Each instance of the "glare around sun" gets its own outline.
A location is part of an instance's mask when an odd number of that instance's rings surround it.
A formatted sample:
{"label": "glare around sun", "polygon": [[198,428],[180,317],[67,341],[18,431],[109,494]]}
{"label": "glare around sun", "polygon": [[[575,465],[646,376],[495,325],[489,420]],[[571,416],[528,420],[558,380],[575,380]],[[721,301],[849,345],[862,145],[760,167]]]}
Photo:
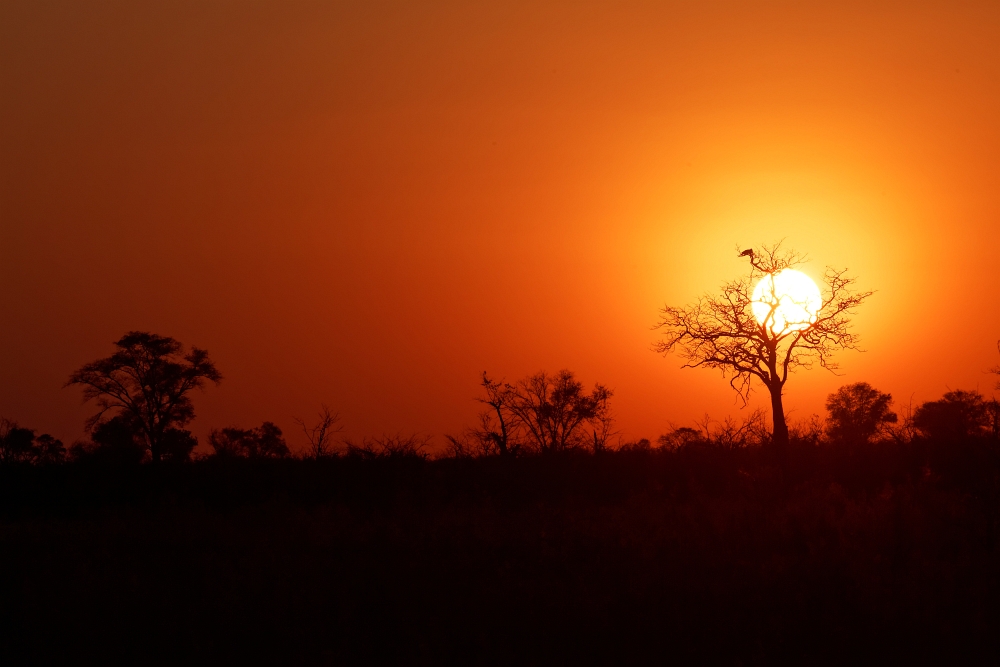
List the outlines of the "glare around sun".
{"label": "glare around sun", "polygon": [[767,275],[758,282],[753,291],[751,305],[752,313],[759,324],[766,325],[770,333],[778,335],[803,330],[815,322],[822,305],[822,297],[819,289],[813,280],[802,272],[792,269],[785,269],[773,275]]}

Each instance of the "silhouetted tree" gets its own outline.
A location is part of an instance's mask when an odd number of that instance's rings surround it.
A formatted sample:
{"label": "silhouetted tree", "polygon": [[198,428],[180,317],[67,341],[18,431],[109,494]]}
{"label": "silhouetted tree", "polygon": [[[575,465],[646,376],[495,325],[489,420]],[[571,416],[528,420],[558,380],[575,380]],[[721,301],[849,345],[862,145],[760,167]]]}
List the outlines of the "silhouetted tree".
{"label": "silhouetted tree", "polygon": [[309,453],[311,458],[318,459],[333,456],[336,442],[335,436],[344,429],[339,424],[339,414],[332,412],[327,406],[323,404],[317,423],[312,426],[307,425],[304,420],[295,417],[295,423],[300,426],[310,445]]}
{"label": "silhouetted tree", "polygon": [[91,442],[77,442],[71,449],[72,459],[114,465],[137,465],[143,461],[147,454],[147,446],[141,438],[139,431],[126,414],[121,414],[106,420],[97,422],[91,430]]}
{"label": "silhouetted tree", "polygon": [[892,395],[878,391],[865,381],[843,386],[827,397],[826,408],[829,413],[827,431],[830,438],[837,443],[867,444],[880,435],[885,434],[887,425],[898,423],[898,416],[891,409]]}
{"label": "silhouetted tree", "polygon": [[378,437],[364,438],[359,445],[347,440],[347,457],[352,458],[358,458],[367,460],[380,459],[426,459],[427,455],[424,451],[429,444],[427,439],[416,435],[404,436],[398,435],[385,435]]}
{"label": "silhouetted tree", "polygon": [[678,450],[693,444],[702,443],[706,441],[702,434],[699,430],[689,427],[677,427],[658,437],[657,442],[658,446],[664,449],[672,451]]}
{"label": "silhouetted tree", "polygon": [[21,427],[14,421],[4,418],[0,418],[0,463],[57,463],[63,461],[65,454],[65,449],[61,441],[48,434],[43,434],[36,437],[35,430]]}
{"label": "silhouetted tree", "polygon": [[23,463],[32,462],[34,455],[32,448],[36,433],[30,429],[20,427],[17,423],[7,419],[0,419],[0,463]]}
{"label": "silhouetted tree", "polygon": [[209,437],[209,443],[213,448],[217,456],[223,457],[246,458],[283,458],[289,456],[289,450],[279,427],[270,422],[264,422],[261,426],[250,429],[242,429],[231,427],[211,431]]}
{"label": "silhouetted tree", "polygon": [[38,453],[35,446],[36,438],[34,430],[18,426],[16,422],[0,417],[0,463],[30,463],[35,462]]}
{"label": "silhouetted tree", "polygon": [[445,435],[449,443],[448,450],[450,455],[457,458],[499,455],[506,456],[518,454],[521,448],[520,436],[521,424],[511,408],[516,395],[514,387],[502,380],[492,380],[484,370],[481,382],[485,395],[474,400],[488,407],[477,415],[479,425],[466,429],[461,436]]}
{"label": "silhouetted tree", "polygon": [[159,462],[164,455],[166,448],[183,449],[191,442],[176,429],[189,423],[194,417],[193,404],[189,395],[192,390],[203,387],[206,381],[219,382],[223,378],[209,358],[207,351],[195,347],[186,353],[175,339],[150,333],[133,331],[128,333],[115,343],[117,349],[111,356],[87,364],[72,374],[66,385],[83,385],[85,400],[95,399],[100,411],[87,422],[91,430],[101,423],[106,413],[113,411],[125,418],[122,424],[132,427],[143,446],[148,449],[154,462]]}
{"label": "silhouetted tree", "polygon": [[845,271],[828,268],[825,273],[821,306],[812,321],[777,330],[779,298],[773,290],[764,298],[769,311],[763,323],[758,323],[752,311],[754,289],[760,280],[803,263],[806,259],[798,253],[783,251],[776,245],[742,253],[749,258],[750,268],[746,276],[724,284],[719,295],[706,295],[687,307],[663,307],[659,321],[653,328],[663,333],[664,339],[655,344],[655,350],[664,354],[676,351],[687,360],[683,367],[703,367],[719,369],[746,404],[755,377],[768,389],[771,400],[774,445],[781,452],[787,448],[789,433],[783,408],[782,393],[791,371],[817,364],[830,370],[838,368],[830,358],[836,350],[857,349],[859,339],[850,329],[850,313],[873,293],[853,291],[854,279],[847,277]]}
{"label": "silhouetted tree", "polygon": [[65,461],[66,449],[61,440],[57,439],[49,434],[43,434],[36,437],[34,445],[35,455],[35,462],[47,464],[59,463]]}
{"label": "silhouetted tree", "polygon": [[473,434],[481,441],[481,446],[486,453],[490,453],[494,449],[502,456],[516,454],[519,447],[517,436],[518,425],[511,410],[515,395],[513,387],[501,381],[492,381],[484,370],[481,384],[487,396],[476,400],[490,407],[480,415],[480,429]]}
{"label": "silhouetted tree", "polygon": [[[990,372],[997,375],[1000,375],[1000,364],[990,369]],[[997,343],[998,352],[1000,352],[1000,340]],[[997,389],[1000,389],[1000,382],[999,380],[996,386]]]}
{"label": "silhouetted tree", "polygon": [[[498,428],[497,420],[492,410],[484,410],[478,414],[479,426],[467,428],[460,436],[449,435],[445,436],[448,442],[447,455],[454,458],[484,457],[498,455],[515,455],[520,449],[520,444],[513,436],[510,426],[517,422],[505,422],[504,427]],[[507,447],[504,451],[499,447],[501,443]]]}
{"label": "silhouetted tree", "polygon": [[958,391],[947,392],[941,400],[924,403],[915,410],[913,417],[914,426],[924,435],[932,438],[946,440],[961,440],[989,434],[992,429],[991,417],[989,404],[978,391]]}
{"label": "silhouetted tree", "polygon": [[534,448],[541,452],[554,452],[580,447],[589,439],[583,426],[590,425],[600,427],[606,416],[607,404],[613,392],[598,383],[590,393],[585,392],[583,386],[569,370],[563,370],[552,376],[541,372],[520,381],[510,389],[510,412],[517,420]]}

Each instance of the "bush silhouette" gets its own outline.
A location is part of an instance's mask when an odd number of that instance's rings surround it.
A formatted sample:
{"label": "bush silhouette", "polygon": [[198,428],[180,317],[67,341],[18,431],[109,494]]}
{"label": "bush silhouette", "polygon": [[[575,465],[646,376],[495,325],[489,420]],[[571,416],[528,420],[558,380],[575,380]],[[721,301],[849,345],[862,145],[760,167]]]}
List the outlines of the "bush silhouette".
{"label": "bush silhouette", "polygon": [[898,422],[898,416],[890,408],[893,397],[889,394],[880,392],[866,382],[859,382],[843,386],[827,398],[826,405],[829,415],[827,425],[827,434],[834,442],[854,444],[867,444],[880,436],[885,436],[887,425]]}
{"label": "bush silhouette", "polygon": [[263,422],[261,426],[250,429],[243,429],[232,427],[211,431],[209,438],[209,444],[213,447],[215,455],[222,458],[248,458],[252,459],[271,458],[284,458],[290,455],[289,449],[284,439],[280,428],[271,422]]}
{"label": "bush silhouette", "polygon": [[990,412],[988,403],[978,391],[965,391],[959,390],[946,393],[942,399],[925,403],[918,407],[913,416],[913,423],[920,432],[927,437],[946,441],[963,440],[987,435],[991,430]]}

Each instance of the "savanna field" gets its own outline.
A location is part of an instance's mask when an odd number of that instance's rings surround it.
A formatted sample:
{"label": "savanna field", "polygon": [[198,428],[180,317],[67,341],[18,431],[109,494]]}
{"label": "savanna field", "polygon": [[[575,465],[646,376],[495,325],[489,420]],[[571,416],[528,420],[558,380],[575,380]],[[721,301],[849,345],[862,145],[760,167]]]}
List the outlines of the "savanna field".
{"label": "savanna field", "polygon": [[620,451],[429,460],[414,452],[345,455],[321,459],[212,459],[158,467],[90,462],[0,469],[0,585],[3,591],[2,650],[6,664],[45,664],[82,655],[109,662],[161,664],[263,660],[294,664],[645,664],[649,662],[687,664],[988,664],[997,654],[996,624],[1000,617],[1000,446],[991,434],[951,439],[926,438],[855,446],[795,438],[785,463],[776,462],[765,446],[736,446],[698,438],[672,450],[637,445]]}
{"label": "savanna field", "polygon": [[569,667],[980,666],[1000,664],[1000,105],[1000,3],[995,0],[656,0],[377,0],[89,0],[0,0],[0,665]]}

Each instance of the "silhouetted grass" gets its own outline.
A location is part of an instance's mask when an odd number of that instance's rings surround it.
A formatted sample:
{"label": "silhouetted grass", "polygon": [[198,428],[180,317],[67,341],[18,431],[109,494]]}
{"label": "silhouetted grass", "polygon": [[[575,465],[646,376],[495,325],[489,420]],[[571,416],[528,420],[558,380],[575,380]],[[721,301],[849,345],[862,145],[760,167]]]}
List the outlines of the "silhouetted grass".
{"label": "silhouetted grass", "polygon": [[0,468],[0,657],[6,664],[90,659],[134,663],[269,661],[282,664],[624,664],[808,664],[987,663],[999,656],[995,629],[1000,618],[1000,456],[993,442],[883,444],[863,448],[795,447],[787,466],[777,466],[766,451],[690,446],[675,452],[653,451],[428,461],[416,457],[303,460],[210,460],[175,466],[74,465]]}

